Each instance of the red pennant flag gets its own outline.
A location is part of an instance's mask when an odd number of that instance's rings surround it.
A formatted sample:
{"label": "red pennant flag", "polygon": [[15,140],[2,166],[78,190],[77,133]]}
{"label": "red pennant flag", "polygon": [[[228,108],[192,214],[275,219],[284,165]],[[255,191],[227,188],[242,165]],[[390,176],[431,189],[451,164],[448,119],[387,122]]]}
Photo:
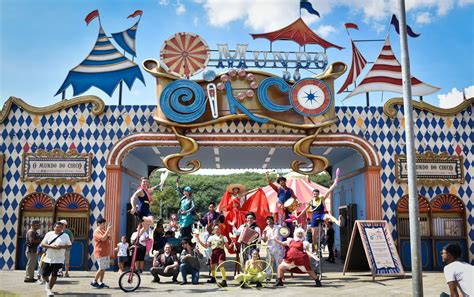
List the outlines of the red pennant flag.
{"label": "red pennant flag", "polygon": [[353,29],[359,30],[358,26],[356,24],[352,23],[345,23],[345,28],[348,29],[350,28]]}
{"label": "red pennant flag", "polygon": [[97,17],[99,17],[99,11],[97,10],[95,10],[93,11],[86,16],[85,21],[88,26],[90,22]]}
{"label": "red pennant flag", "polygon": [[134,18],[140,15],[140,17],[143,13],[143,11],[141,10],[137,10],[132,14],[127,17],[128,18]]}

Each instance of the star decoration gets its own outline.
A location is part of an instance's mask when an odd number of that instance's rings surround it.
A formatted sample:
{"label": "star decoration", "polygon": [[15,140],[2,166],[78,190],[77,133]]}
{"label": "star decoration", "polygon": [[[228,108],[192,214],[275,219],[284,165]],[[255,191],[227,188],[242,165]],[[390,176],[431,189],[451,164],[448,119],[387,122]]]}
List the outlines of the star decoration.
{"label": "star decoration", "polygon": [[317,98],[316,93],[315,91],[314,94],[312,90],[310,90],[309,93],[306,93],[305,91],[306,96],[304,97],[308,100],[305,101],[307,102],[309,101],[312,105],[313,103],[313,102],[317,101],[318,96]]}

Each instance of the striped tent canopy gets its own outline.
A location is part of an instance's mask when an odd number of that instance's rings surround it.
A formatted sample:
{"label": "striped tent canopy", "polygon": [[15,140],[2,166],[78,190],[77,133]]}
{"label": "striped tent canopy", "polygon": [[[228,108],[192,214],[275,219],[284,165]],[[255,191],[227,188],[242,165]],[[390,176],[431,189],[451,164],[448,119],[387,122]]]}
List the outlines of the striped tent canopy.
{"label": "striped tent canopy", "polygon": [[365,59],[356,46],[353,40],[351,38],[352,54],[352,61],[351,66],[345,81],[342,86],[338,92],[338,94],[342,93],[350,84],[354,83],[364,68],[367,63],[366,59]]}
{"label": "striped tent canopy", "polygon": [[112,34],[112,37],[119,46],[128,53],[132,55],[134,57],[136,57],[136,45],[135,47],[136,32],[139,21],[137,21],[132,27],[124,31]]}
{"label": "striped tent canopy", "polygon": [[136,78],[145,83],[143,76],[138,66],[133,62],[128,59],[121,53],[117,49],[109,40],[101,26],[99,34],[93,49],[84,61],[70,71],[64,82],[56,94],[57,95],[63,92],[72,84],[73,90],[73,95],[76,96],[85,92],[91,87],[95,86],[111,96],[121,80],[125,82],[130,90]]}
{"label": "striped tent canopy", "polygon": [[[401,66],[394,53],[391,47],[389,36],[387,36],[383,47],[374,64],[365,77],[360,83],[344,100],[357,94],[375,91],[385,91],[403,94],[402,77],[402,71]],[[412,96],[423,96],[431,94],[439,90],[439,88],[425,83],[412,76],[411,78]]]}

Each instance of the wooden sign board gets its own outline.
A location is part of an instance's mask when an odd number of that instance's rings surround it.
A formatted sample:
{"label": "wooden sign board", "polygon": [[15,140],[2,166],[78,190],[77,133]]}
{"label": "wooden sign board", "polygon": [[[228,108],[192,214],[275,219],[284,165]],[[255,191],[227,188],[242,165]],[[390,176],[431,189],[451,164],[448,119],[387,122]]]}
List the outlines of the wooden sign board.
{"label": "wooden sign board", "polygon": [[344,264],[343,275],[347,272],[352,272],[371,271],[373,280],[377,276],[404,276],[404,271],[398,254],[394,242],[388,229],[387,222],[382,220],[374,220],[368,221],[356,220],[354,226],[349,246],[347,257]]}

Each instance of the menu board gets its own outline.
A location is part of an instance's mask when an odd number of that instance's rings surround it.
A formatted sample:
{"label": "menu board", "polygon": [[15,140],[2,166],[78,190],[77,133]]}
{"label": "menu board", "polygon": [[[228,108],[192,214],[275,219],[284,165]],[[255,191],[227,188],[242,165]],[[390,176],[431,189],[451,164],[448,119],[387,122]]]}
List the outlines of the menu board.
{"label": "menu board", "polygon": [[378,221],[364,221],[356,220],[351,238],[347,257],[344,266],[343,273],[348,272],[370,270],[373,277],[378,276],[404,276],[403,268],[393,240],[387,226],[387,222],[382,220]]}

